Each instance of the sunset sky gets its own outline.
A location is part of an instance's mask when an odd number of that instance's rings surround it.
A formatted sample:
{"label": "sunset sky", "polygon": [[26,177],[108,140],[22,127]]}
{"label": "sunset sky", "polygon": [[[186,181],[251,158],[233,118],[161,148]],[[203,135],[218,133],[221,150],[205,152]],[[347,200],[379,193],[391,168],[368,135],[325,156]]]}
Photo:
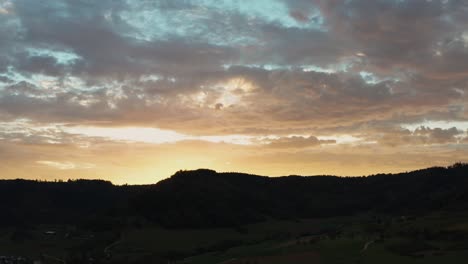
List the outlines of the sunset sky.
{"label": "sunset sky", "polygon": [[460,0],[315,0],[258,0],[250,1],[206,0],[0,0],[0,177],[37,179],[102,178],[118,184],[155,183],[181,169],[209,168],[219,171],[235,171],[274,176],[295,174],[306,175],[329,174],[354,176],[383,172],[398,172],[468,160],[468,1]]}

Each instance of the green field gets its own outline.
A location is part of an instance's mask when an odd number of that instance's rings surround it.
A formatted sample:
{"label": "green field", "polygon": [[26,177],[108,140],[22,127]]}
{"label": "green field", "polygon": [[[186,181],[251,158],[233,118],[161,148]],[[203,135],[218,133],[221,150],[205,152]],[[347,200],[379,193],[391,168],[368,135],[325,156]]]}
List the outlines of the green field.
{"label": "green field", "polygon": [[[23,256],[32,259],[42,258],[44,263],[58,263],[55,259],[42,257],[46,255],[65,260],[69,263],[169,263],[186,263],[201,264],[230,263],[234,264],[259,263],[279,264],[284,263],[418,263],[460,263],[460,260],[468,259],[468,215],[439,213],[425,216],[396,217],[367,215],[350,217],[317,219],[302,219],[294,221],[271,221],[232,228],[204,229],[165,229],[155,226],[146,226],[139,228],[129,227],[124,229],[102,232],[95,232],[71,226],[51,226],[17,227],[0,229],[0,255]],[[52,229],[55,234],[46,234]]]}

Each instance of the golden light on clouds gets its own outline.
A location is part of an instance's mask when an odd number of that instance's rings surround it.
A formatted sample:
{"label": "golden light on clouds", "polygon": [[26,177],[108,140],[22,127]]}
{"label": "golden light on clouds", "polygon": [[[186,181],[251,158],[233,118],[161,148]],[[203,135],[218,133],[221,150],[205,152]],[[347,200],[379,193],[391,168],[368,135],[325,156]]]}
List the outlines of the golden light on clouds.
{"label": "golden light on clouds", "polygon": [[[463,1],[359,1],[294,1],[244,2],[234,5],[229,1],[201,1],[196,12],[179,1],[167,5],[149,5],[134,1],[90,2],[86,4],[75,1],[0,1],[0,169],[2,178],[62,179],[75,178],[103,178],[119,183],[153,183],[181,169],[209,168],[221,171],[236,171],[267,175],[314,174],[358,175],[382,172],[393,172],[468,161],[468,41],[466,11]],[[309,10],[313,16],[307,18],[291,10]]]}
{"label": "golden light on clouds", "polygon": [[105,139],[116,141],[139,142],[157,144],[196,140],[218,143],[222,142],[236,144],[246,145],[251,144],[252,136],[240,135],[201,136],[197,136],[187,135],[168,130],[164,130],[155,128],[137,127],[100,127],[78,126],[76,127],[63,127],[64,131],[73,134],[83,135],[89,137],[99,137]]}
{"label": "golden light on clouds", "polygon": [[36,161],[36,163],[54,168],[61,170],[83,169],[90,169],[95,167],[95,165],[90,163],[77,164],[72,162],[64,162],[50,161],[46,161],[38,160],[40,161]]}
{"label": "golden light on clouds", "polygon": [[[352,136],[325,136],[317,138],[298,135],[259,137],[251,136],[246,144],[240,139],[232,136],[204,137],[195,138],[183,137],[176,133],[145,128],[114,128],[78,127],[73,129],[69,128],[69,137],[75,138],[67,143],[42,143],[41,138],[35,138],[36,142],[15,140],[9,143],[2,142],[0,156],[5,162],[1,166],[13,178],[45,179],[49,180],[75,178],[103,178],[119,184],[128,183],[132,184],[153,183],[165,178],[182,169],[210,168],[220,171],[240,171],[257,174],[275,176],[295,174],[304,175],[329,174],[340,175],[358,175],[385,172],[396,172],[434,165],[442,165],[450,162],[455,157],[462,159],[467,151],[462,149],[447,150],[441,145],[433,145],[429,154],[426,147],[405,146],[397,148],[391,147],[383,148],[374,142],[367,142]],[[61,140],[49,133],[43,140]]]}
{"label": "golden light on clouds", "polygon": [[252,91],[256,87],[252,83],[240,77],[236,77],[238,78],[233,78],[226,81],[227,82],[223,82],[213,85],[221,90],[221,94],[217,102],[224,106],[228,106],[237,104],[242,103],[242,97]]}

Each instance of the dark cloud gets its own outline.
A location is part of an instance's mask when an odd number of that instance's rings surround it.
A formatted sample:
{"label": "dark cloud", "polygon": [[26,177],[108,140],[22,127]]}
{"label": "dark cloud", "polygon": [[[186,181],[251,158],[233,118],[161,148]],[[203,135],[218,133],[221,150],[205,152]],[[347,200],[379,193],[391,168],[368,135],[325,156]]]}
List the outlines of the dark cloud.
{"label": "dark cloud", "polygon": [[291,10],[289,14],[291,14],[289,15],[298,21],[298,22],[305,23],[309,21],[309,18],[307,13],[306,15],[303,11],[299,10]]}
{"label": "dark cloud", "polygon": [[464,98],[451,89],[440,92],[420,92],[411,89],[411,84],[391,81],[370,84],[360,77],[293,70],[268,70],[246,67],[234,67],[230,69],[182,79],[163,78],[154,80],[133,80],[115,83],[109,88],[85,90],[62,90],[58,80],[56,89],[44,89],[28,82],[21,82],[7,86],[0,98],[0,112],[9,115],[13,118],[27,118],[44,122],[99,122],[106,121],[108,125],[149,125],[191,133],[202,134],[250,133],[261,132],[267,134],[274,131],[281,132],[278,128],[286,125],[290,128],[280,133],[302,133],[311,129],[319,130],[328,127],[347,127],[357,124],[376,121],[396,123],[403,121],[419,121],[428,115],[442,119],[459,117],[463,108],[451,108],[452,103]]}
{"label": "dark cloud", "polygon": [[339,36],[351,46],[366,55],[365,62],[368,68],[378,71],[383,71],[390,75],[396,71],[405,71],[414,72],[435,78],[467,77],[467,66],[465,62],[467,54],[466,41],[462,39],[466,29],[462,26],[466,21],[468,6],[464,1],[389,1],[385,0],[373,1],[359,1],[317,1],[331,33]]}
{"label": "dark cloud", "polygon": [[61,65],[62,69],[58,69],[57,63],[52,56],[29,56],[21,54],[9,58],[16,70],[29,72],[44,73],[49,75],[72,74],[82,77],[99,77],[109,79],[133,78],[146,74],[154,73],[169,74],[173,72],[177,74],[186,71],[192,71],[195,64],[198,70],[221,66],[239,55],[234,48],[205,43],[194,43],[187,39],[179,38],[144,40],[129,36],[130,32],[134,34],[136,30],[122,19],[119,13],[129,7],[126,2],[106,1],[94,4],[78,1],[73,1],[57,3],[45,3],[25,1],[16,1],[15,6],[15,12],[18,16],[23,34],[16,42],[17,48],[42,48],[71,53],[79,57],[70,65]]}
{"label": "dark cloud", "polygon": [[10,83],[14,82],[13,80],[5,76],[0,76],[0,82],[3,83],[9,84]]}
{"label": "dark cloud", "polygon": [[18,54],[14,57],[17,59],[16,70],[29,74],[33,73],[40,74],[44,74],[50,76],[61,76],[68,72],[67,69],[67,65],[60,65],[55,57],[49,56],[31,56],[24,54]]}
{"label": "dark cloud", "polygon": [[456,137],[464,134],[464,132],[454,127],[448,129],[436,128],[430,128],[422,126],[412,131],[406,129],[402,129],[386,131],[382,137],[377,141],[380,143],[386,145],[395,147],[401,145],[420,145],[443,144],[457,144],[461,139]]}
{"label": "dark cloud", "polygon": [[[0,92],[0,118],[7,119],[26,118],[40,122],[99,123],[116,126],[135,125],[153,126],[198,134],[289,134],[319,131],[353,133],[356,127],[381,123],[393,125],[424,120],[468,120],[466,101],[468,82],[468,35],[464,26],[467,21],[467,4],[462,1],[283,1],[287,6],[284,14],[268,20],[268,14],[254,16],[243,9],[204,7],[184,1],[160,3],[121,1],[75,1],[45,2],[19,0],[12,3],[11,13],[0,15],[0,34],[5,37],[0,40],[0,69],[3,88]],[[140,21],[131,21],[131,14],[142,11],[187,13],[187,22],[198,22],[192,27],[160,15],[161,24],[173,22],[167,26],[170,30],[162,35],[150,35],[151,27]],[[295,26],[290,25],[288,18],[299,23]],[[361,77],[365,70],[371,77]]]}

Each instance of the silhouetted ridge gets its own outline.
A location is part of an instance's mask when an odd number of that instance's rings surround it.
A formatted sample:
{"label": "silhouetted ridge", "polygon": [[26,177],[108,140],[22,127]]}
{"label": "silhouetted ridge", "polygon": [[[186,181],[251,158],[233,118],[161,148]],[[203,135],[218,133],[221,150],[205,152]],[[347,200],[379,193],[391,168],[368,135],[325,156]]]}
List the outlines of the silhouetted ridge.
{"label": "silhouetted ridge", "polygon": [[289,219],[349,215],[365,212],[402,215],[419,214],[440,210],[461,211],[468,209],[468,165],[460,163],[447,167],[436,167],[398,174],[380,174],[366,177],[302,176],[266,177],[232,172],[220,173],[206,169],[191,171],[180,171],[172,176],[153,185],[131,186],[114,186],[109,182],[98,180],[80,180],[64,182],[44,182],[21,180],[0,180],[0,210],[6,217],[0,218],[0,225],[15,225],[21,223],[77,223],[105,229],[113,225],[127,225],[135,221],[158,224],[167,227],[179,228],[184,227],[209,227],[236,226],[271,219]]}
{"label": "silhouetted ridge", "polygon": [[422,213],[431,210],[453,210],[467,208],[468,180],[468,166],[464,164],[457,164],[447,168],[437,167],[399,174],[382,174],[366,177],[353,177],[315,176],[311,177],[291,176],[273,178],[237,173],[217,173],[211,170],[180,171],[173,176],[160,182],[132,202],[138,213],[164,226],[173,227],[231,226],[260,221],[270,218],[291,219],[298,218],[348,215],[368,211],[399,214]]}
{"label": "silhouetted ridge", "polygon": [[129,198],[146,187],[142,186],[134,186],[130,187],[122,186],[114,186],[110,181],[96,180],[70,180],[66,182],[46,182],[16,179],[18,180],[0,180],[0,209],[4,217],[0,217],[0,225],[13,225],[35,223],[61,224],[66,223],[73,223],[85,221],[96,216],[100,216],[117,208],[120,210],[127,207]]}

